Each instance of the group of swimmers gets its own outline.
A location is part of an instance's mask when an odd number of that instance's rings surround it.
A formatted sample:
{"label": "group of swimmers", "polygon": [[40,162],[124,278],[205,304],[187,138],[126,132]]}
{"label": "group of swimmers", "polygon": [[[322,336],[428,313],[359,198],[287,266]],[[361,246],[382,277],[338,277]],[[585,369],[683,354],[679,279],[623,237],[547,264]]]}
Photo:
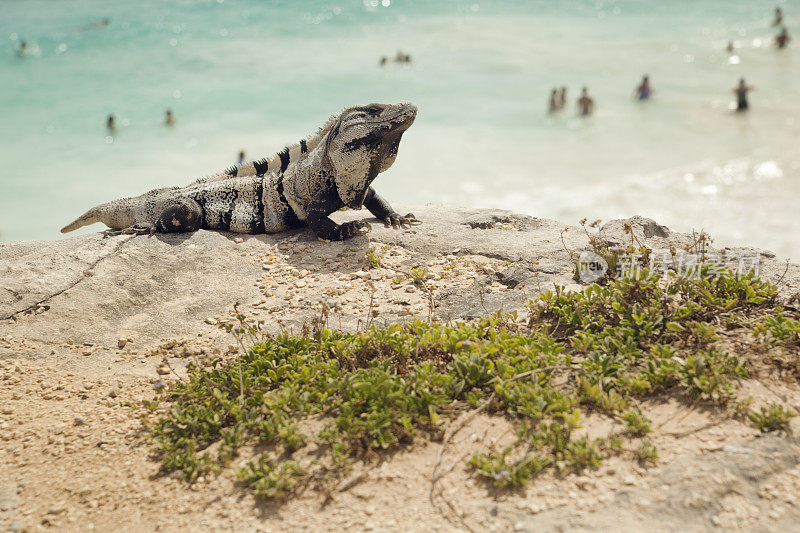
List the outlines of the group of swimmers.
{"label": "group of swimmers", "polygon": [[[411,55],[403,53],[401,50],[398,50],[393,60],[394,62],[398,63],[411,64]],[[382,56],[379,61],[379,66],[383,67],[388,63],[388,59],[386,56]]]}
{"label": "group of swimmers", "polygon": [[[736,105],[736,111],[746,111],[749,107],[747,96],[748,92],[755,89],[753,86],[747,85],[745,78],[740,78],[739,83],[733,90],[737,100]],[[566,87],[561,87],[561,89],[552,89],[548,107],[550,114],[559,111],[566,107]],[[577,113],[581,116],[587,116],[591,115],[594,109],[594,100],[589,96],[587,87],[582,87],[581,96],[577,99]],[[644,75],[639,85],[634,89],[633,97],[637,100],[643,101],[649,99],[653,92],[648,75]]]}
{"label": "group of swimmers", "polygon": [[[567,89],[565,85],[558,89],[552,89],[549,102],[549,112],[553,113],[562,110],[566,107],[567,95]],[[582,87],[580,96],[576,102],[577,106],[577,111],[580,116],[587,116],[591,115],[594,109],[594,100],[589,96],[587,87]]]}
{"label": "group of swimmers", "polygon": [[[774,27],[780,27],[779,33],[774,36],[774,43],[776,48],[780,50],[785,48],[791,40],[786,27],[783,22],[784,22],[782,10],[780,8],[776,8],[775,13],[775,18],[772,25]],[[729,41],[726,49],[729,54],[733,54],[735,50],[733,41]]]}
{"label": "group of swimmers", "polygon": [[[748,92],[756,88],[748,85],[744,77],[741,77],[737,86],[733,88],[733,92],[736,96],[736,111],[741,112],[749,109]],[[781,30],[775,38],[775,44],[778,49],[785,48],[790,39],[786,28],[783,24],[783,14],[781,8],[776,8],[773,27],[780,26]],[[562,110],[566,105],[566,86],[559,89],[552,89],[549,101],[548,109],[550,113]],[[577,102],[577,111],[580,116],[590,116],[594,109],[594,101],[588,94],[587,88],[583,87],[581,95]],[[641,101],[648,100],[654,91],[650,84],[649,76],[645,75],[634,91],[634,98]],[[734,52],[733,42],[729,42],[727,49],[730,54]]]}
{"label": "group of swimmers", "polygon": [[[114,133],[116,130],[116,120],[114,114],[108,114],[106,121],[106,126],[109,133]],[[172,126],[177,122],[171,109],[167,109],[165,113],[165,117],[164,124],[167,126]]]}
{"label": "group of swimmers", "polygon": [[773,27],[779,27],[781,28],[779,32],[775,38],[775,44],[778,49],[784,49],[790,40],[787,29],[783,23],[783,14],[781,8],[776,8],[775,13],[775,18],[773,22]]}

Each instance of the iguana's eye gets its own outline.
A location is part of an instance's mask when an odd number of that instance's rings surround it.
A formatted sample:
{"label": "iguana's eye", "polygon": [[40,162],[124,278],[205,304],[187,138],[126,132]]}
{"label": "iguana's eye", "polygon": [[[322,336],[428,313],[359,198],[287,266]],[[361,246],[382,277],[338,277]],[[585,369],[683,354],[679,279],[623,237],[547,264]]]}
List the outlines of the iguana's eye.
{"label": "iguana's eye", "polygon": [[366,113],[371,116],[377,116],[381,114],[382,110],[380,106],[375,105],[371,105],[366,109]]}

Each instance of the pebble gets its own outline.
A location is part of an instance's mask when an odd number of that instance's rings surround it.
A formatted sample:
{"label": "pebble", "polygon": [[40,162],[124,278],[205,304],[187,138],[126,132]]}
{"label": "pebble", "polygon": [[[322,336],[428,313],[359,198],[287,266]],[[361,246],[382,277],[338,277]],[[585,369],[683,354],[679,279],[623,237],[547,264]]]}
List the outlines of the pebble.
{"label": "pebble", "polygon": [[119,340],[118,338],[117,344],[119,349],[123,349],[126,345],[128,341],[126,338],[120,338]]}
{"label": "pebble", "polygon": [[240,237],[236,237],[232,240],[237,244],[240,244],[244,242],[244,239]]}
{"label": "pebble", "polygon": [[636,480],[634,476],[633,475],[629,475],[625,477],[623,482],[624,482],[625,485],[634,485]]}

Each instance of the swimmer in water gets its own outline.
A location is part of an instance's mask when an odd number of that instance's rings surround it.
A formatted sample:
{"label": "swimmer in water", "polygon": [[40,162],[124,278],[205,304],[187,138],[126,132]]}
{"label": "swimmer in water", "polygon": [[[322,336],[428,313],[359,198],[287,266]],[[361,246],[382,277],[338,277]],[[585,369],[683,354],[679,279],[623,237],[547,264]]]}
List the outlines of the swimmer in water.
{"label": "swimmer in water", "polygon": [[733,41],[729,41],[727,46],[726,49],[726,50],[729,55],[733,54],[735,50]]}
{"label": "swimmer in water", "polygon": [[594,109],[594,101],[588,94],[588,90],[586,87],[582,87],[581,95],[577,102],[578,114],[581,116],[588,116],[592,114]]}
{"label": "swimmer in water", "polygon": [[22,57],[27,54],[27,44],[24,40],[20,42],[19,48],[17,52],[18,57]]}
{"label": "swimmer in water", "polygon": [[747,93],[755,88],[747,85],[744,78],[740,78],[739,85],[732,90],[736,94],[737,100],[736,112],[741,112],[745,111],[749,109],[749,104],[747,98]]}
{"label": "swimmer in water", "polygon": [[115,118],[113,114],[109,114],[107,118],[107,122],[106,123],[108,131],[113,133],[115,130]]}
{"label": "swimmer in water", "polygon": [[548,110],[551,114],[559,110],[560,110],[558,94],[558,89],[552,89],[549,101]]}
{"label": "swimmer in water", "polygon": [[165,120],[165,125],[170,126],[174,125],[176,121],[170,109],[166,109]]}
{"label": "swimmer in water", "polygon": [[566,86],[562,86],[559,92],[558,97],[558,105],[559,109],[562,109],[566,107],[567,99],[567,90]]}
{"label": "swimmer in water", "polygon": [[786,27],[783,27],[779,34],[775,38],[775,44],[778,49],[784,49],[788,43],[791,39],[788,34]]}
{"label": "swimmer in water", "polygon": [[783,14],[781,8],[776,8],[775,11],[775,18],[772,25],[774,27],[781,25],[783,22]]}
{"label": "swimmer in water", "polygon": [[635,90],[634,93],[635,98],[639,100],[648,100],[653,92],[649,82],[649,76],[645,75],[641,82]]}
{"label": "swimmer in water", "polygon": [[382,56],[379,62],[379,66],[383,67],[384,66],[385,66],[388,60],[386,56]]}

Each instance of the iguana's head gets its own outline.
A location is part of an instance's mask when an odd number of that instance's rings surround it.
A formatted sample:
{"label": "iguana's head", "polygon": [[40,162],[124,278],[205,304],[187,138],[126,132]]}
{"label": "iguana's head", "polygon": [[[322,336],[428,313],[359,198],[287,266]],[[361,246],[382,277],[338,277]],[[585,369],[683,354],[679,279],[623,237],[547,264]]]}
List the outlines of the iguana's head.
{"label": "iguana's head", "polygon": [[413,103],[387,104],[374,103],[364,106],[356,106],[345,109],[340,115],[329,136],[327,146],[327,155],[334,168],[336,185],[340,197],[347,207],[358,208],[362,205],[369,186],[378,173],[388,169],[395,160],[402,134],[410,127],[416,118],[417,108]]}

